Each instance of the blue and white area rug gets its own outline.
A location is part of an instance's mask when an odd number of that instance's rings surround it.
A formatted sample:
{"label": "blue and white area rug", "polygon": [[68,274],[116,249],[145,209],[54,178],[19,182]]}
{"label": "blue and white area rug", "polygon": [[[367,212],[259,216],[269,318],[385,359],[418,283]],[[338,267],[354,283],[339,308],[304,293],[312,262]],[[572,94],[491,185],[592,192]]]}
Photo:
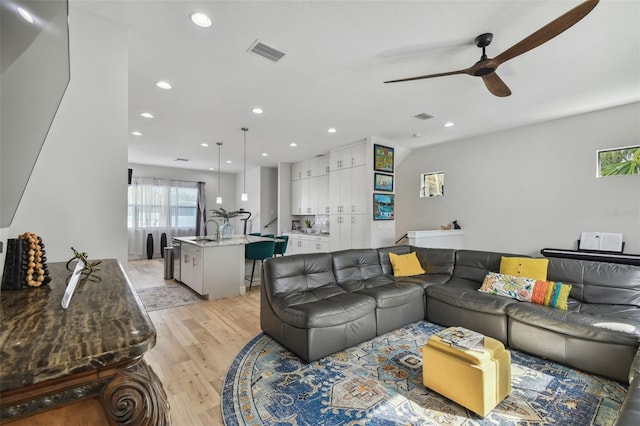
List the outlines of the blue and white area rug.
{"label": "blue and white area rug", "polygon": [[233,362],[226,376],[222,394],[222,415],[226,425],[493,425],[612,425],[627,391],[626,387],[615,381],[592,375],[512,350],[512,393],[488,415],[483,418],[450,401],[422,385],[422,348],[430,335],[440,330],[441,326],[422,321],[375,338],[344,351],[307,364],[264,334],[259,335],[246,345]]}

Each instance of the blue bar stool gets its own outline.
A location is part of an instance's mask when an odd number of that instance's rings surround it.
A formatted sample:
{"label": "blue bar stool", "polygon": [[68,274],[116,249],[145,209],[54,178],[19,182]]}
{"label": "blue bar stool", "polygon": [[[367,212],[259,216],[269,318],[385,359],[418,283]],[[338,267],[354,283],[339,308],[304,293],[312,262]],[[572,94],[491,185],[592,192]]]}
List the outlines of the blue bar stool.
{"label": "blue bar stool", "polygon": [[275,245],[274,256],[279,254],[279,255],[283,256],[285,253],[287,248],[289,236],[285,235],[275,237],[278,239],[285,240],[283,241],[277,241]]}
{"label": "blue bar stool", "polygon": [[256,261],[258,260],[262,261],[273,256],[275,248],[275,241],[263,241],[259,242],[251,243],[245,245],[245,258],[253,261],[250,283],[249,291],[251,291],[252,283],[254,275]]}

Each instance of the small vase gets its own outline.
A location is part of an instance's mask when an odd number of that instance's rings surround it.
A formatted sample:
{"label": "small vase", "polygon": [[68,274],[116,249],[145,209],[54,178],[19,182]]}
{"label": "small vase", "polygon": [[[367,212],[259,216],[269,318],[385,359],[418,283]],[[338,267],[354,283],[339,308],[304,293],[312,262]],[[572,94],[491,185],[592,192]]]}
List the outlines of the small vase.
{"label": "small vase", "polygon": [[229,239],[233,236],[235,231],[234,226],[230,223],[228,219],[224,218],[223,223],[220,227],[220,238],[223,239]]}

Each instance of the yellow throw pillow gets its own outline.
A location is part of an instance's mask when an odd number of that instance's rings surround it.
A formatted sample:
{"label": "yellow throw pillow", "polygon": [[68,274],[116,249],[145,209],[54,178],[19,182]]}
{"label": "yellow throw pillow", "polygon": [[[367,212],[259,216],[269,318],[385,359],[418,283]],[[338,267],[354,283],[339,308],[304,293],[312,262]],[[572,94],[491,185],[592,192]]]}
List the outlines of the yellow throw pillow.
{"label": "yellow throw pillow", "polygon": [[420,263],[417,257],[416,252],[412,252],[404,255],[398,255],[394,253],[389,253],[389,258],[392,265],[395,277],[403,277],[424,274],[425,270],[422,268]]}
{"label": "yellow throw pillow", "polygon": [[504,274],[521,277],[531,278],[537,280],[546,281],[547,277],[548,259],[538,258],[506,257],[501,257],[500,270],[500,274]]}

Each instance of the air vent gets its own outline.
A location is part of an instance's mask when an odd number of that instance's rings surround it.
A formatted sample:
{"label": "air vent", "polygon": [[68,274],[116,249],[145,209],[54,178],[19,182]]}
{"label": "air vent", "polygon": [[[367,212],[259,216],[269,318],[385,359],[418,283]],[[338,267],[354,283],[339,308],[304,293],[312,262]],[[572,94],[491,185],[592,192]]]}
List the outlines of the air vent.
{"label": "air vent", "polygon": [[251,46],[248,50],[248,52],[256,54],[273,62],[278,62],[286,54],[273,47],[261,42],[256,40]]}
{"label": "air vent", "polygon": [[189,160],[190,159],[180,158],[176,158],[175,161],[178,162],[188,162]]}
{"label": "air vent", "polygon": [[432,118],[435,117],[426,113],[422,113],[420,114],[413,116],[421,120],[427,120]]}

